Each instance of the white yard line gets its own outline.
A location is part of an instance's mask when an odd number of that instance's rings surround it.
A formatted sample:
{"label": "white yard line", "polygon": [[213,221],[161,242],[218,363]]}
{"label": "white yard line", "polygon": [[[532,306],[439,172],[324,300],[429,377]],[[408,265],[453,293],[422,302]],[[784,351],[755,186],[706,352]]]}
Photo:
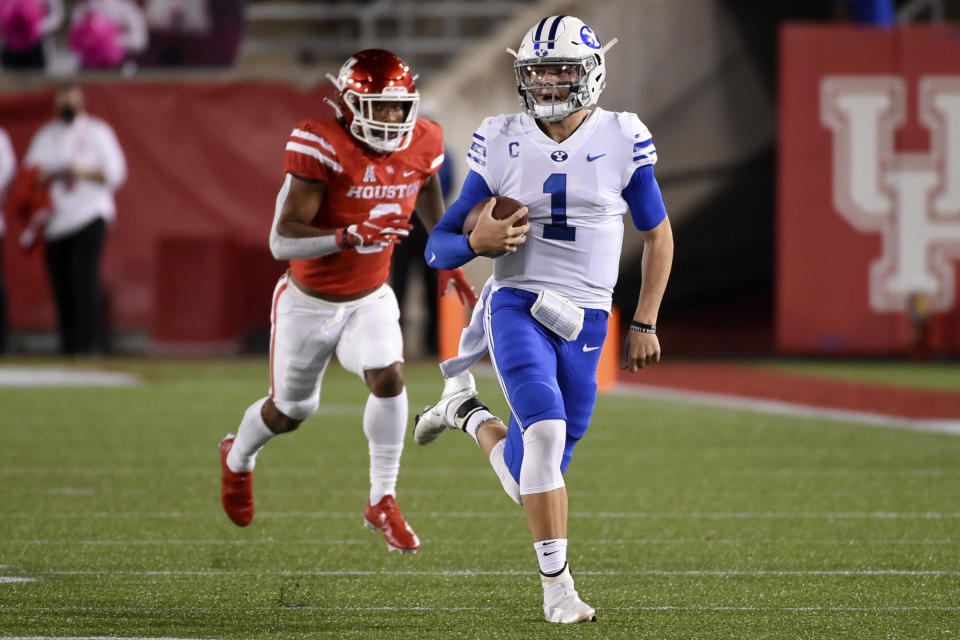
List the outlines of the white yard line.
{"label": "white yard line", "polygon": [[934,611],[960,611],[960,607],[954,606],[893,606],[871,607],[821,606],[799,607],[756,607],[734,606],[694,606],[637,606],[597,608],[598,611],[684,611],[752,612],[772,612],[776,611],[789,612],[881,612]]}
{"label": "white yard line", "polygon": [[127,637],[105,636],[0,636],[0,640],[206,640],[204,639],[179,638],[161,637]]}
{"label": "white yard line", "polygon": [[[155,476],[157,472],[154,467],[139,467],[135,468],[123,467],[54,467],[46,466],[12,467],[0,468],[0,476],[9,475],[45,476],[52,475],[119,476]],[[317,476],[317,467],[288,468],[272,468],[270,473],[281,476]],[[440,467],[427,467],[403,471],[405,475],[429,476],[448,475],[450,470]],[[209,467],[201,468],[178,468],[168,470],[182,476],[196,476],[207,477],[211,474]],[[458,477],[471,476],[486,477],[490,471],[480,467],[475,469],[458,469],[457,473]],[[351,494],[365,495],[364,491],[350,491]],[[336,493],[344,490],[333,489],[330,493]],[[501,493],[495,491],[489,493]]]}
{"label": "white yard line", "polygon": [[[800,545],[854,546],[861,545],[901,545],[905,546],[942,545],[958,544],[956,540],[948,539],[917,540],[911,539],[876,540],[834,539],[801,540],[797,539],[751,539],[747,538],[731,539],[676,538],[672,539],[588,539],[577,540],[580,545],[625,545],[629,544],[642,545],[736,545],[771,544],[782,545],[786,543]],[[9,539],[0,541],[0,545],[59,546],[202,546],[289,545],[368,545],[366,540],[327,539],[277,540],[273,539],[257,540],[245,540],[241,539],[227,540],[210,539],[204,540],[95,540],[39,539],[23,540]],[[425,539],[431,544],[445,544],[462,545],[464,541],[458,537],[448,539]],[[513,544],[525,544],[518,542]]]}
{"label": "white yard line", "polygon": [[883,520],[894,519],[953,519],[960,518],[960,512],[886,512],[878,511],[876,512],[594,512],[573,512],[569,515],[574,517],[610,519],[615,518],[630,518],[653,519],[657,518],[698,519],[862,519],[879,519]]}
{"label": "white yard line", "polygon": [[[338,576],[434,576],[457,577],[496,576],[531,576],[531,571],[479,570],[426,570],[422,571],[408,570],[193,570],[156,570],[150,571],[124,570],[46,570],[35,573],[44,576],[242,576],[250,575],[301,576],[333,577]],[[895,576],[960,577],[960,570],[910,570],[888,569],[838,570],[651,570],[578,570],[576,575],[609,576],[665,576],[730,577],[847,576],[880,577]]]}
{"label": "white yard line", "polygon": [[[826,476],[839,478],[860,477],[881,477],[885,478],[914,477],[947,477],[960,476],[960,467],[954,468],[859,469],[839,468],[828,469],[792,468],[763,469],[735,468],[718,469],[711,474],[716,477],[784,478]],[[47,477],[51,475],[108,476],[156,476],[156,469],[147,467],[133,468],[92,467],[88,468],[64,467],[10,467],[0,468],[0,476],[30,476]],[[455,493],[459,496],[473,496],[502,495],[502,490],[480,490],[464,492],[454,486],[445,490],[433,490],[406,489],[403,495],[447,495]],[[315,467],[307,468],[271,468],[269,474],[276,476],[306,476],[315,478],[318,472]],[[640,490],[629,491],[573,490],[569,494],[577,496],[620,496],[635,497]],[[436,467],[404,471],[405,476],[437,476],[450,473],[448,468]],[[177,475],[209,478],[210,468],[188,468],[175,470]],[[478,465],[476,469],[457,469],[457,476],[489,477],[490,469]],[[330,495],[366,496],[367,491],[359,489],[332,489],[323,493]],[[143,495],[150,492],[145,489],[119,489],[110,495]],[[290,491],[279,489],[264,492],[264,494],[290,495]],[[307,494],[322,492],[319,490],[297,490],[293,492]],[[21,493],[44,493],[42,489],[28,490]],[[98,488],[93,494],[104,494]]]}
{"label": "white yard line", "polygon": [[960,416],[956,419],[919,419],[878,413],[831,408],[743,396],[694,391],[638,384],[618,383],[610,393],[621,396],[646,398],[716,407],[733,410],[743,410],[778,415],[814,418],[872,426],[905,429],[914,431],[943,433],[960,436]]}
{"label": "white yard line", "polygon": [[[779,512],[571,512],[569,517],[589,519],[704,519],[708,520],[729,519],[817,519],[839,520],[850,519],[885,520],[951,520],[960,518],[960,512]],[[219,512],[171,512],[48,512],[44,513],[26,512],[3,513],[5,518],[98,520],[107,519],[197,519],[222,517]],[[302,518],[325,519],[356,519],[360,517],[359,512],[297,511],[271,512],[257,512],[258,519]],[[422,512],[418,518],[457,519],[515,519],[516,513],[511,511],[497,512],[441,512]]]}
{"label": "white yard line", "polygon": [[[51,612],[76,611],[101,612],[151,612],[162,611],[173,612],[274,611],[278,610],[299,611],[344,612],[417,612],[506,611],[504,607],[391,606],[368,607],[334,606],[281,606],[236,608],[230,607],[94,607],[50,606],[28,607],[23,610]],[[710,611],[725,612],[793,612],[808,613],[831,612],[891,612],[932,611],[937,612],[960,611],[959,606],[892,606],[862,607],[846,606],[768,607],[691,605],[687,606],[656,605],[644,606],[639,605],[619,607],[597,607],[597,611],[631,611],[664,612],[679,611],[702,612]],[[0,636],[0,640],[192,640],[177,638],[91,636],[75,637],[48,636]]]}
{"label": "white yard line", "polygon": [[129,373],[94,370],[73,369],[58,367],[0,366],[0,388],[72,387],[85,386],[132,386],[139,383],[139,378]]}

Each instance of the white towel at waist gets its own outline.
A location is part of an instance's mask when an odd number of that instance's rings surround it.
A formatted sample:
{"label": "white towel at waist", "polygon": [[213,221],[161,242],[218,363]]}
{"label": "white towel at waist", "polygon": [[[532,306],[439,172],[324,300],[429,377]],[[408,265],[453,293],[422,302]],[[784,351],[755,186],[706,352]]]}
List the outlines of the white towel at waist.
{"label": "white towel at waist", "polygon": [[474,308],[469,325],[462,332],[457,356],[440,363],[440,367],[445,378],[450,378],[466,370],[480,359],[487,353],[488,349],[484,326],[484,318],[485,308],[489,301],[489,297],[493,289],[493,277],[490,277],[483,286],[477,304]]}

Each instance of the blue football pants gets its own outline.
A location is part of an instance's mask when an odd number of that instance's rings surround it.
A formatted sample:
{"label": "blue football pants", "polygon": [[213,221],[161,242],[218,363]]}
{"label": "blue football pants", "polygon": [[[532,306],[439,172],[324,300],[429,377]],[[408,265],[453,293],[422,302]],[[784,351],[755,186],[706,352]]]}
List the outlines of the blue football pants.
{"label": "blue football pants", "polygon": [[536,294],[513,288],[501,288],[491,295],[487,320],[487,332],[492,362],[511,410],[504,459],[514,479],[519,483],[524,451],[522,433],[526,427],[542,420],[557,419],[566,421],[566,441],[560,471],[565,472],[571,461],[573,450],[588,428],[597,396],[596,372],[607,329],[607,312],[597,309],[586,309],[583,327],[577,339],[568,342],[542,325],[530,315],[530,308],[536,298]]}

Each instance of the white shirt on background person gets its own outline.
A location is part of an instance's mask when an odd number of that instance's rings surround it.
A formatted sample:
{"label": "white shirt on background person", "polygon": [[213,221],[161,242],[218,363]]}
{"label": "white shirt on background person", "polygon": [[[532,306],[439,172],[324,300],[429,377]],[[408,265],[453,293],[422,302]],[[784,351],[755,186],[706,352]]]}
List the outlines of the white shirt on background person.
{"label": "white shirt on background person", "polygon": [[[8,134],[3,128],[0,128],[0,204],[2,204],[5,191],[12,180],[16,169],[16,159],[14,150]],[[0,209],[0,238],[2,238],[5,229],[3,213]]]}
{"label": "white shirt on background person", "polygon": [[126,177],[126,161],[113,129],[103,120],[82,112],[70,124],[56,118],[46,124],[35,134],[24,160],[25,165],[36,166],[48,172],[64,171],[71,166],[89,170],[101,170],[106,179],[105,183],[88,179],[56,180],[50,186],[52,214],[44,229],[47,240],[55,240],[74,233],[100,217],[108,223],[115,218],[114,191],[121,186]]}

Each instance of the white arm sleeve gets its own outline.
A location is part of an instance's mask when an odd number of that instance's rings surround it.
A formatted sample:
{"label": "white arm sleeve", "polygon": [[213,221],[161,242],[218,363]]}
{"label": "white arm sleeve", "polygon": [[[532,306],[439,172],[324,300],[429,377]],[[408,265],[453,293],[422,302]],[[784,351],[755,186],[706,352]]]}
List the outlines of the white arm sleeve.
{"label": "white arm sleeve", "polygon": [[335,234],[330,235],[304,238],[296,238],[280,235],[277,230],[281,212],[289,190],[292,176],[288,173],[277,197],[275,212],[269,239],[269,244],[271,252],[275,259],[280,260],[321,257],[341,251],[343,249],[337,244]]}
{"label": "white arm sleeve", "polygon": [[23,161],[24,166],[35,166],[40,165],[43,153],[43,138],[47,128],[45,124],[42,128],[35,133],[29,145]]}
{"label": "white arm sleeve", "polygon": [[119,39],[120,43],[128,53],[138,53],[147,47],[148,41],[148,29],[146,19],[143,10],[132,1],[128,0],[118,6],[119,12],[123,17],[123,27]]}
{"label": "white arm sleeve", "polygon": [[342,251],[341,247],[337,245],[335,235],[320,236],[305,238],[294,238],[280,235],[276,229],[276,224],[274,224],[270,235],[269,243],[272,255],[278,260],[284,260],[320,257]]}
{"label": "white arm sleeve", "polygon": [[103,150],[102,161],[102,169],[107,187],[117,190],[125,181],[127,171],[125,157],[113,129],[107,123],[102,123],[98,135]]}
{"label": "white arm sleeve", "polygon": [[[15,153],[8,135],[4,129],[0,128],[0,206],[2,206],[2,201],[4,192],[14,175],[16,167],[16,160]],[[5,230],[5,226],[2,211],[0,211],[0,239],[2,239]]]}
{"label": "white arm sleeve", "polygon": [[4,191],[14,176],[16,165],[15,153],[8,135],[3,129],[0,129],[0,196]]}
{"label": "white arm sleeve", "polygon": [[46,15],[41,23],[41,33],[44,35],[50,34],[59,28],[64,21],[65,15],[63,0],[47,0],[47,11]]}

